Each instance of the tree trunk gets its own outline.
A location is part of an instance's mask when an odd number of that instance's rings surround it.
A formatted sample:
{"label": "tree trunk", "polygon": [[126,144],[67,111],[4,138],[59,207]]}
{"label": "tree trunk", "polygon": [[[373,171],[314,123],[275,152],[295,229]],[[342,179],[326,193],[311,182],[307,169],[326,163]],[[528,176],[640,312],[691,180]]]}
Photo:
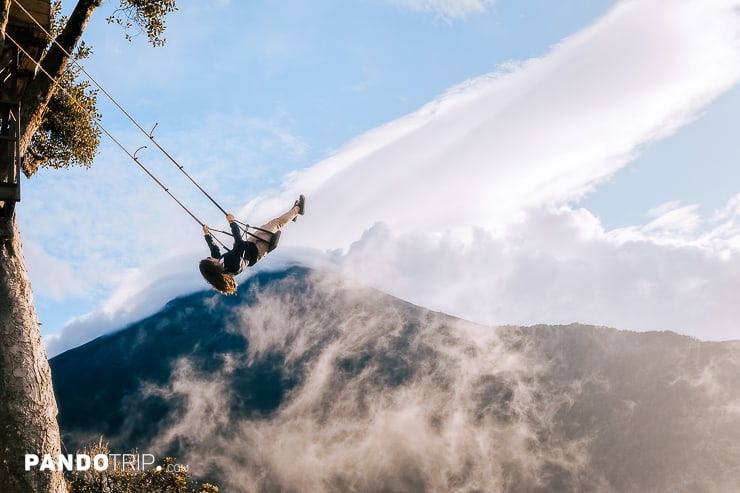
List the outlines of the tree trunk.
{"label": "tree trunk", "polygon": [[[67,493],[62,471],[40,470],[38,465],[25,471],[25,454],[35,454],[41,459],[48,454],[56,461],[60,452],[60,434],[56,419],[57,408],[52,385],[50,368],[42,341],[14,213],[0,215],[0,493]],[[67,23],[57,39],[64,49],[52,44],[42,63],[44,71],[57,79],[64,71],[68,58],[67,53],[73,52],[94,10],[102,4],[104,0],[79,0]],[[54,89],[54,84],[43,71],[39,71],[23,93],[21,107],[21,119],[20,154],[24,153],[41,122],[42,115]],[[5,27],[8,17],[9,0],[0,0],[0,48],[4,39]],[[0,162],[0,169],[5,169],[11,163]]]}
{"label": "tree trunk", "polygon": [[[0,214],[0,490],[4,493],[67,493],[62,471],[42,471],[37,467],[25,472],[25,454],[35,454],[41,457],[48,454],[56,459],[60,452],[60,433],[56,419],[57,409],[46,352],[42,343],[19,233],[16,224],[12,204],[3,204]],[[9,11],[9,0],[0,0],[0,53],[3,44]],[[15,163],[6,162],[7,153],[3,153],[0,170],[11,170]]]}
{"label": "tree trunk", "polygon": [[60,435],[56,419],[57,408],[52,385],[50,368],[42,341],[21,245],[20,236],[13,216],[0,218],[0,488],[3,493],[62,493],[67,491],[62,473],[57,471],[40,471],[37,466],[25,472],[25,454],[37,454],[41,459],[44,454],[50,454],[55,460],[60,452]]}

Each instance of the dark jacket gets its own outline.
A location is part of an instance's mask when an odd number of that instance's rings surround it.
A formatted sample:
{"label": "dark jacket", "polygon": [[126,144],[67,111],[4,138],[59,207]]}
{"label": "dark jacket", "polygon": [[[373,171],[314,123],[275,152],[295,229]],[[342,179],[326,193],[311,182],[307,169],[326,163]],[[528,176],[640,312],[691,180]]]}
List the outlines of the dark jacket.
{"label": "dark jacket", "polygon": [[231,231],[234,238],[234,245],[232,249],[221,254],[219,247],[215,244],[210,233],[204,236],[210,250],[211,258],[222,259],[224,266],[226,272],[234,275],[238,274],[246,267],[254,264],[258,255],[257,246],[252,242],[246,241],[242,238],[240,229],[236,222],[230,222]]}

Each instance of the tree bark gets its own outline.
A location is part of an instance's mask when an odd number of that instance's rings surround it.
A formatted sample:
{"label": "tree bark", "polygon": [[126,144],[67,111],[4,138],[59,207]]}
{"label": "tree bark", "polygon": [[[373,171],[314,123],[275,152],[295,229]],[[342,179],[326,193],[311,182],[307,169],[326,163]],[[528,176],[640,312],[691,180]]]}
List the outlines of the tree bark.
{"label": "tree bark", "polygon": [[[5,493],[67,493],[62,471],[42,470],[37,466],[25,471],[25,454],[35,454],[42,458],[47,453],[56,460],[60,452],[61,440],[56,416],[57,409],[47,356],[43,345],[22,249],[14,213],[0,218],[0,492]],[[69,59],[67,53],[73,53],[94,10],[102,4],[104,0],[79,0],[62,32],[57,38],[63,49],[54,44],[42,61],[42,68],[26,88],[21,100],[21,121],[20,154],[24,153],[41,123],[44,110],[50,99],[55,85],[43,71],[57,79],[63,72]],[[9,0],[0,0],[0,46],[4,41],[5,27],[1,22],[7,22]],[[11,163],[0,163],[1,169]]]}
{"label": "tree bark", "polygon": [[63,493],[67,491],[62,473],[57,471],[41,471],[37,467],[25,472],[25,454],[51,454],[55,461],[60,451],[60,435],[56,419],[57,407],[53,391],[50,368],[42,341],[21,245],[20,236],[13,216],[9,218],[0,218],[0,487],[3,493]]}

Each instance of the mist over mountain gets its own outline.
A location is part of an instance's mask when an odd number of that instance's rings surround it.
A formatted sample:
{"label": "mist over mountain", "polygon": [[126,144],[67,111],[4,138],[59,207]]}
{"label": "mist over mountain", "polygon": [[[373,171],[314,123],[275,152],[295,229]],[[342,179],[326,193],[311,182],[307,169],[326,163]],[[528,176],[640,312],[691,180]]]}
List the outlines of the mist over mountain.
{"label": "mist over mountain", "polygon": [[217,481],[228,491],[349,491],[570,492],[575,491],[636,492],[735,492],[740,480],[740,342],[703,342],[668,332],[636,333],[586,326],[485,327],[427,310],[324,272],[295,267],[277,273],[262,272],[243,282],[236,297],[203,292],[175,299],[157,314],[51,359],[63,439],[70,452],[103,434],[114,452],[138,451],[173,455],[190,466],[192,475]]}

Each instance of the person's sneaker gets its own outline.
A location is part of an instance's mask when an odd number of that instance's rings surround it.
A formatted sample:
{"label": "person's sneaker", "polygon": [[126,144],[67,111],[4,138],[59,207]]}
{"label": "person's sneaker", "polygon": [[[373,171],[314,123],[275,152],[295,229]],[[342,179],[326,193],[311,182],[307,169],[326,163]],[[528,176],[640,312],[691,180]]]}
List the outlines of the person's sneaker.
{"label": "person's sneaker", "polygon": [[[295,202],[294,207],[298,207],[299,208],[298,215],[304,215],[305,209],[305,197],[304,195],[300,195],[298,200]],[[297,216],[292,220],[296,222]]]}

